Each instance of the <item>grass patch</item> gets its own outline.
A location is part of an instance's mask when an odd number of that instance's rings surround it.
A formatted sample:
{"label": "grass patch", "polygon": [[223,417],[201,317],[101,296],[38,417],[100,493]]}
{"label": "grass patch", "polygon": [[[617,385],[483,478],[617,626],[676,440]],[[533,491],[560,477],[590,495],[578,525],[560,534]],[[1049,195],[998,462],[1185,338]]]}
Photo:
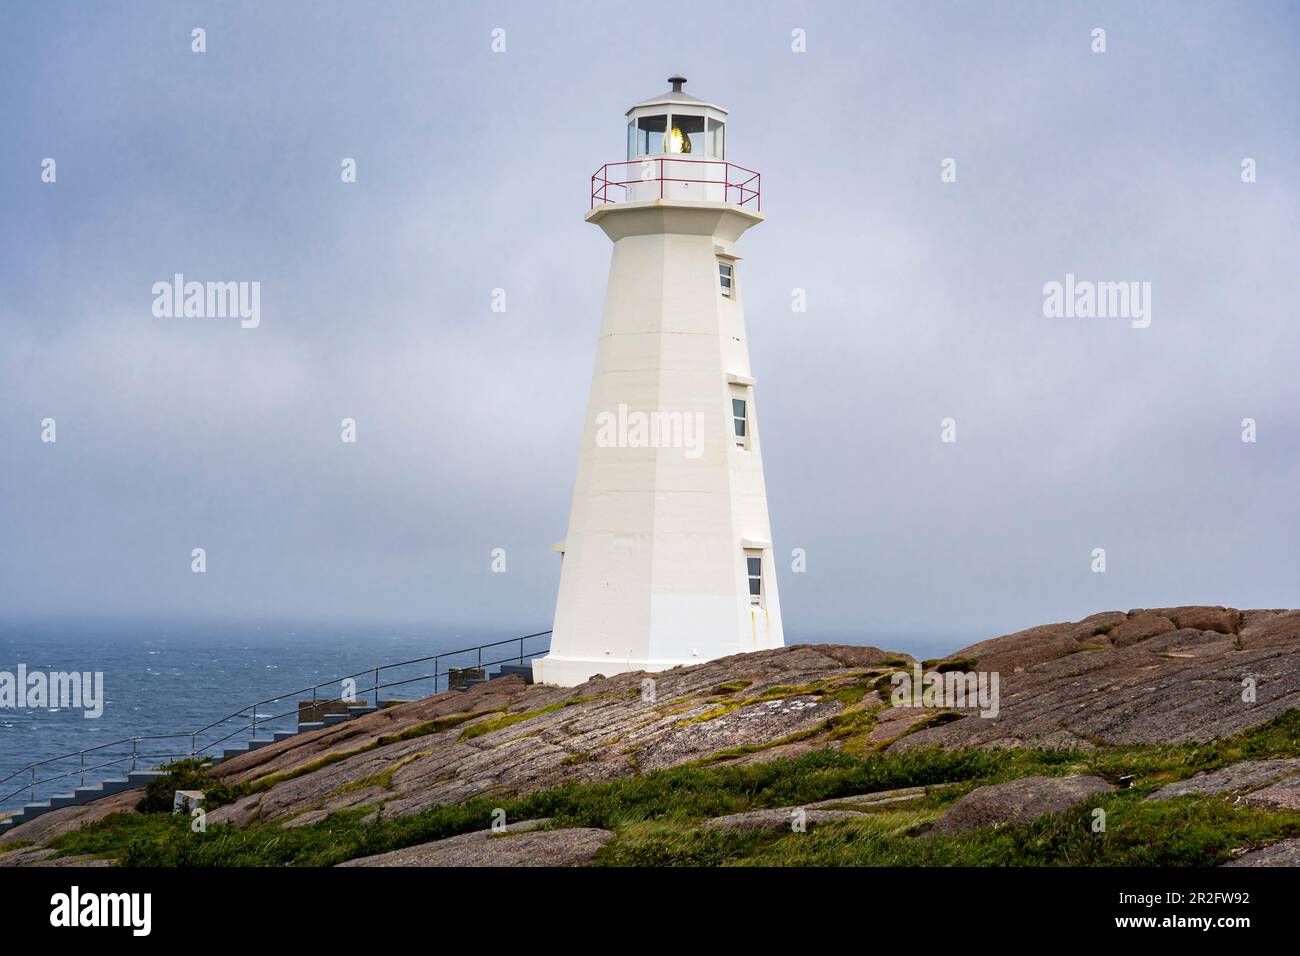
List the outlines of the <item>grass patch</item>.
{"label": "grass patch", "polygon": [[712,688],[711,694],[717,696],[723,696],[732,694],[747,689],[750,685],[750,680],[740,679],[721,683]]}
{"label": "grass patch", "polygon": [[922,662],[922,669],[927,670],[933,670],[938,673],[945,673],[953,671],[965,672],[974,670],[978,663],[978,658],[955,658],[953,659],[930,659]]}

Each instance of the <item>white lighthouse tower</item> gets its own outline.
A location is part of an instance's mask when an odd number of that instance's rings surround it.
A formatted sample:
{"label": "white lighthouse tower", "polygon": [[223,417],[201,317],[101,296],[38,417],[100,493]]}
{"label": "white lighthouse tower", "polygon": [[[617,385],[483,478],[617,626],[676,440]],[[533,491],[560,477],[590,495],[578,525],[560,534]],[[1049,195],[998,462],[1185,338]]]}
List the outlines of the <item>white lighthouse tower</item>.
{"label": "white lighthouse tower", "polygon": [[601,227],[614,246],[566,541],[553,546],[562,553],[562,569],[550,653],[533,664],[536,681],[567,686],[630,670],[657,671],[784,644],[762,462],[762,446],[743,313],[746,276],[735,243],[746,230],[762,221],[759,174],[726,160],[726,110],[682,92],[684,77],[673,76],[670,91],[631,107],[627,114],[627,160],[603,166],[592,178],[592,207],[586,220]]}

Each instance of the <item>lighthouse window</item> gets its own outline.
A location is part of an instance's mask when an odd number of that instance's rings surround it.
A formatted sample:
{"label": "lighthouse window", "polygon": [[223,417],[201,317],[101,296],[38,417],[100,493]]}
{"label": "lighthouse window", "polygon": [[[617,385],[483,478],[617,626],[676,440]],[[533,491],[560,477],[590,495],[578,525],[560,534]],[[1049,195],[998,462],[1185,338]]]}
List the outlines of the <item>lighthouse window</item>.
{"label": "lighthouse window", "polygon": [[750,600],[751,605],[762,605],[762,559],[760,553],[746,551],[746,561]]}
{"label": "lighthouse window", "polygon": [[733,264],[724,262],[719,262],[719,274],[721,294],[726,297],[732,297]]}
{"label": "lighthouse window", "polygon": [[707,153],[711,158],[725,159],[724,125],[722,122],[709,118],[706,142],[707,146]]}
{"label": "lighthouse window", "polygon": [[747,443],[747,402],[742,399],[732,398],[735,437],[737,446],[745,447]]}
{"label": "lighthouse window", "polygon": [[664,135],[667,129],[667,116],[663,115],[641,116],[637,121],[636,142],[636,149],[637,155],[649,155],[663,152]]}
{"label": "lighthouse window", "polygon": [[697,155],[704,154],[705,117],[701,116],[681,115],[673,114],[671,118],[671,128],[665,140],[664,152]]}

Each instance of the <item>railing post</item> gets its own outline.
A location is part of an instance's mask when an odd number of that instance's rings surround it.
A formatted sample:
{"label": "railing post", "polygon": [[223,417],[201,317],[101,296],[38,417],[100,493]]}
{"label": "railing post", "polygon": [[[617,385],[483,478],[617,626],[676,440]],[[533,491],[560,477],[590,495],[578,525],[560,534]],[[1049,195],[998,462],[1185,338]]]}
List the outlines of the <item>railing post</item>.
{"label": "railing post", "polygon": [[35,803],[36,795],[37,772],[34,765],[32,768],[32,778],[30,788],[31,802]]}
{"label": "railing post", "polygon": [[374,687],[375,705],[377,709],[380,703],[379,698],[379,676],[380,670],[377,666],[374,670]]}
{"label": "railing post", "polygon": [[522,665],[524,661],[524,638],[522,635],[520,638],[520,664]]}
{"label": "railing post", "polygon": [[257,702],[252,707],[251,731],[252,739],[256,739],[257,731]]}
{"label": "railing post", "polygon": [[85,785],[85,775],[84,756],[85,752],[84,750],[79,754],[80,762],[80,783],[83,788]]}
{"label": "railing post", "polygon": [[192,759],[196,758],[197,754],[196,747],[196,733],[191,733],[191,757]]}
{"label": "railing post", "polygon": [[663,161],[662,157],[659,161],[659,170],[660,174],[659,178],[660,184],[660,199],[664,199],[664,170]]}
{"label": "railing post", "polygon": [[132,747],[131,768],[132,772],[136,770],[138,747],[138,737],[132,737]]}

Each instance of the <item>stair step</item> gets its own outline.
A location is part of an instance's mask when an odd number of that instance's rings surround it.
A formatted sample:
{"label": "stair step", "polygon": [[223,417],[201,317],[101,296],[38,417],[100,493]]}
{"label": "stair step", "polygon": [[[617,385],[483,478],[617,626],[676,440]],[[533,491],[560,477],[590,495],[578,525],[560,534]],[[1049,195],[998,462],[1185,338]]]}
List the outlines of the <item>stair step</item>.
{"label": "stair step", "polygon": [[78,788],[74,793],[81,797],[80,802],[89,802],[100,797],[112,795],[131,788],[130,782],[122,777],[104,781],[100,784]]}
{"label": "stair step", "polygon": [[157,769],[140,769],[128,772],[126,777],[129,787],[134,787],[141,786],[157,778],[165,775],[164,771]]}
{"label": "stair step", "polygon": [[58,809],[69,806],[74,806],[77,802],[74,793],[54,794],[50,799],[49,804],[51,809]]}
{"label": "stair step", "polygon": [[249,749],[247,745],[239,745],[235,747],[223,748],[223,759],[228,760],[234,757],[247,753]]}
{"label": "stair step", "polygon": [[533,669],[531,664],[506,664],[500,666],[494,677],[501,677],[515,675],[523,677],[526,683],[533,684]]}
{"label": "stair step", "polygon": [[274,741],[277,742],[287,739],[296,735],[302,731],[298,730],[280,730],[274,732]]}
{"label": "stair step", "polygon": [[344,722],[350,719],[350,714],[337,713],[339,714],[324,714],[322,721],[323,726],[334,726]]}
{"label": "stair step", "polygon": [[248,742],[247,750],[255,750],[271,744],[275,742],[273,739],[253,739]]}
{"label": "stair step", "polygon": [[317,721],[312,722],[302,723],[299,724],[299,732],[302,733],[320,729],[325,726],[323,722]]}
{"label": "stair step", "polygon": [[354,718],[375,712],[379,709],[373,705],[358,705],[347,708],[349,717]]}
{"label": "stair step", "polygon": [[74,796],[78,804],[82,804],[90,802],[106,795],[103,784],[96,784],[79,787],[74,790]]}

